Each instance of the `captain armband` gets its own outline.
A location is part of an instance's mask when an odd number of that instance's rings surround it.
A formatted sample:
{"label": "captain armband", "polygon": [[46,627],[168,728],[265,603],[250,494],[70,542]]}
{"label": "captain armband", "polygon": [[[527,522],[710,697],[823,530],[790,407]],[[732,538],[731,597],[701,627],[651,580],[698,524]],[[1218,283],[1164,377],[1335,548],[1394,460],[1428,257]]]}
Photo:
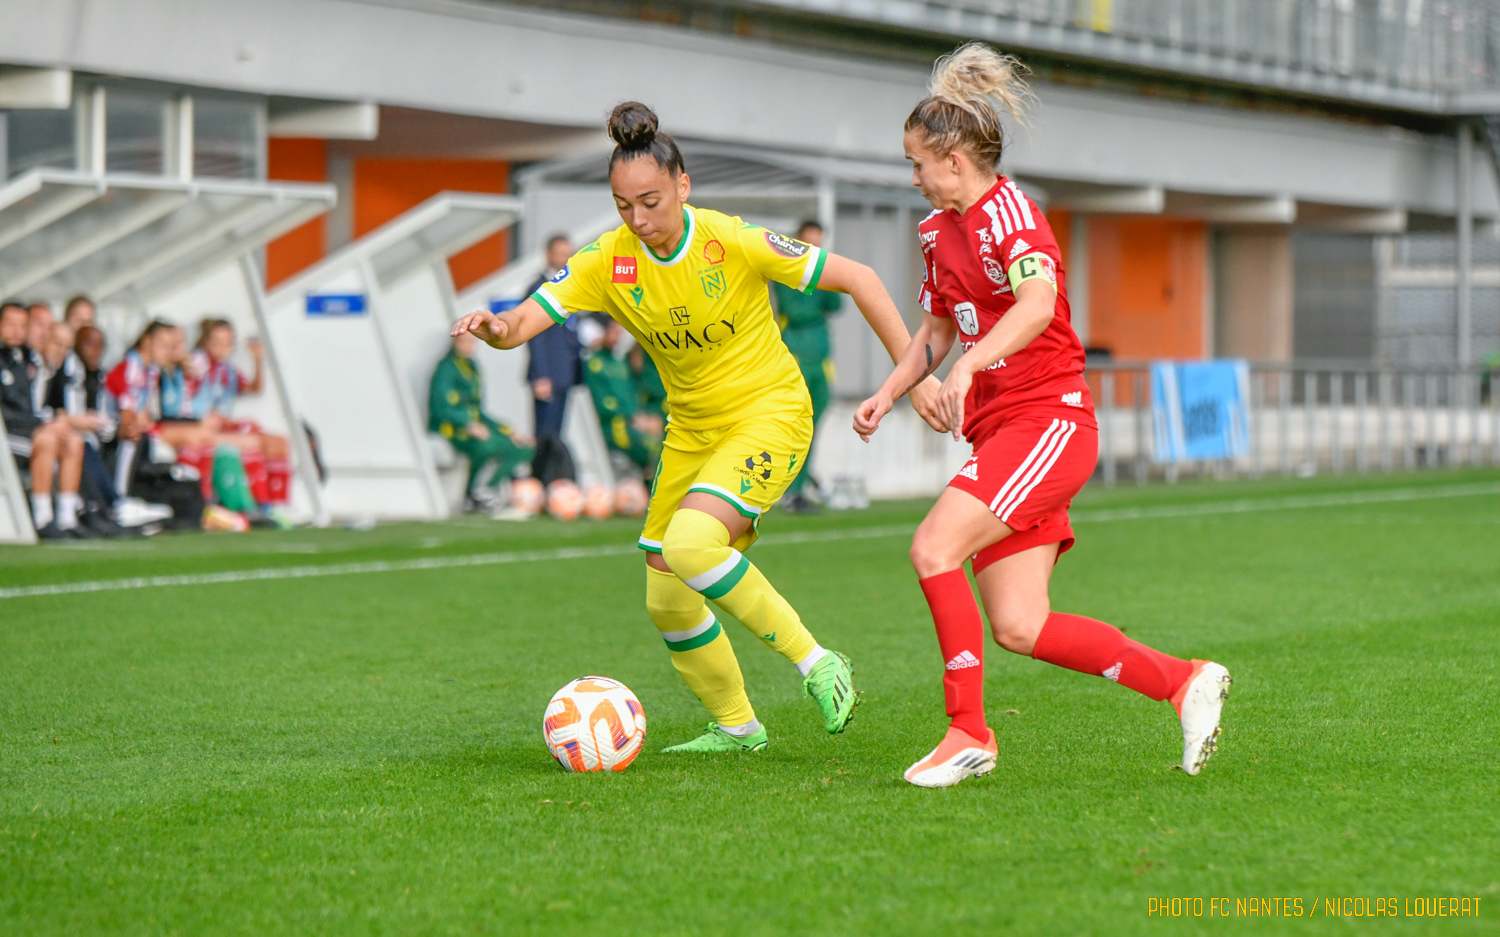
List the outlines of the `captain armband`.
{"label": "captain armband", "polygon": [[1009,267],[1008,274],[1009,283],[1013,291],[1018,290],[1020,285],[1028,280],[1041,279],[1055,287],[1057,281],[1055,264],[1051,257],[1040,253],[1034,253],[1019,258]]}

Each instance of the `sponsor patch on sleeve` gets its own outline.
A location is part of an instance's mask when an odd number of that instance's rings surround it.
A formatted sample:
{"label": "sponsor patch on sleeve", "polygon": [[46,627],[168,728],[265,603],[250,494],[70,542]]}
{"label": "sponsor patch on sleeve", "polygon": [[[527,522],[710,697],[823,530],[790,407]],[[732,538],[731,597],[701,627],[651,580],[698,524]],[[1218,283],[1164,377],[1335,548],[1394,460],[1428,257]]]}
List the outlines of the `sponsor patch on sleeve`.
{"label": "sponsor patch on sleeve", "polygon": [[570,275],[570,268],[567,264],[560,269],[547,281],[551,284],[559,284],[566,280]]}
{"label": "sponsor patch on sleeve", "polygon": [[619,284],[637,284],[637,259],[633,256],[614,256],[612,263],[612,282]]}
{"label": "sponsor patch on sleeve", "polygon": [[812,248],[809,244],[766,230],[764,236],[767,243],[776,253],[789,258],[799,258],[805,256]]}

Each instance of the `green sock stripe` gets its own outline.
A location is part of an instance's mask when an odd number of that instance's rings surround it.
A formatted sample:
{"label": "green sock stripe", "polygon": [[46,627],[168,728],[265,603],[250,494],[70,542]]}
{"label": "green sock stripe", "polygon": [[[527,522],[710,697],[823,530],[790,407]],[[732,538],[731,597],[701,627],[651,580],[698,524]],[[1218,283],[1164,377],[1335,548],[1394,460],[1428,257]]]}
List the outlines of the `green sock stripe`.
{"label": "green sock stripe", "polygon": [[716,619],[712,626],[702,633],[686,640],[675,642],[663,638],[669,650],[676,652],[683,652],[693,650],[708,644],[715,640],[723,631]]}
{"label": "green sock stripe", "polygon": [[750,567],[750,561],[741,554],[738,562],[731,570],[714,583],[704,588],[701,593],[705,598],[717,600],[731,591],[737,586]]}

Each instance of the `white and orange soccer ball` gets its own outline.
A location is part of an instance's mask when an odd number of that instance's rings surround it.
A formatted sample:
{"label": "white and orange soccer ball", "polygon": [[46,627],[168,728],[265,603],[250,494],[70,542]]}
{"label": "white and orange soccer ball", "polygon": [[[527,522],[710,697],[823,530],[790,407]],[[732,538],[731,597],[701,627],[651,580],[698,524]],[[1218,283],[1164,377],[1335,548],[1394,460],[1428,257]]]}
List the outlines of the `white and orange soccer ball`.
{"label": "white and orange soccer ball", "polygon": [[572,521],[578,517],[583,507],[583,494],[575,482],[565,479],[556,479],[547,488],[547,511],[559,520]]}
{"label": "white and orange soccer ball", "polygon": [[519,511],[533,515],[539,513],[544,507],[546,500],[546,493],[540,481],[533,477],[516,479],[512,484],[511,505]]}
{"label": "white and orange soccer ball", "polygon": [[555,693],[545,710],[543,726],[544,741],[556,761],[567,770],[579,772],[606,771],[624,771],[642,750],[646,734],[646,717],[638,698],[623,683],[599,676],[588,676],[571,681]]}
{"label": "white and orange soccer ball", "polygon": [[584,502],[584,514],[591,519],[607,519],[613,513],[613,494],[609,489],[599,485],[589,487],[585,495]]}
{"label": "white and orange soccer ball", "polygon": [[618,515],[634,517],[644,515],[649,501],[649,495],[644,484],[637,479],[628,479],[619,483],[615,490],[614,499],[615,499],[614,510]]}

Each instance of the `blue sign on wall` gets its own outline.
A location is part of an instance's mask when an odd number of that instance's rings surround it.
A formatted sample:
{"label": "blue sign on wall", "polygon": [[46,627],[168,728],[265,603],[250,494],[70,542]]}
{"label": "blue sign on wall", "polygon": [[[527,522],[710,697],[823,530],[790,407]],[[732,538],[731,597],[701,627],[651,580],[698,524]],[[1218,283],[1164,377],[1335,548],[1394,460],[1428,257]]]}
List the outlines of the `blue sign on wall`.
{"label": "blue sign on wall", "polygon": [[1238,457],[1249,452],[1249,366],[1243,359],[1184,363],[1160,361],[1152,365],[1152,408],[1156,462],[1166,463]]}
{"label": "blue sign on wall", "polygon": [[306,315],[335,316],[357,316],[366,314],[366,296],[362,294],[307,294],[306,299]]}
{"label": "blue sign on wall", "polygon": [[489,303],[489,311],[497,315],[510,310],[519,305],[524,300],[520,299],[510,299],[492,298]]}

